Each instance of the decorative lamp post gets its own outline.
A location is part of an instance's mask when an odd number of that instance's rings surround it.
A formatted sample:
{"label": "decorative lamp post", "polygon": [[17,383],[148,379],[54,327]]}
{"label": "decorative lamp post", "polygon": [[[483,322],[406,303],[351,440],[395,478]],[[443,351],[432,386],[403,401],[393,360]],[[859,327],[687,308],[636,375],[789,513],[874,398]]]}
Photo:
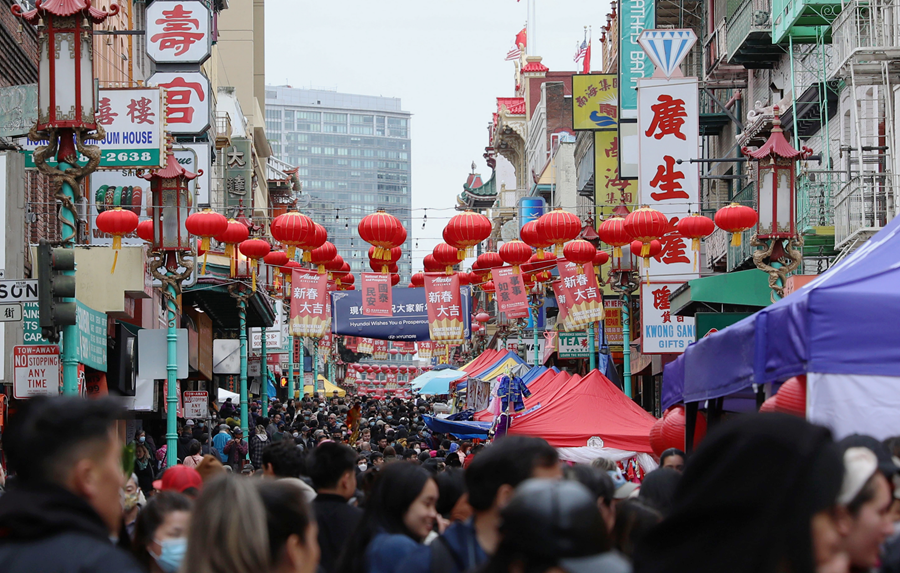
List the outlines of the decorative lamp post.
{"label": "decorative lamp post", "polygon": [[177,335],[176,330],[177,298],[181,293],[181,284],[193,271],[193,262],[184,259],[184,254],[192,250],[192,242],[185,225],[191,204],[191,193],[189,182],[203,173],[193,173],[183,168],[175,157],[170,139],[167,145],[166,166],[141,176],[150,182],[151,192],[151,215],[153,235],[149,268],[152,275],[164,285],[163,295],[167,303],[167,386],[166,390],[167,420],[167,462],[170,467],[177,463],[177,429],[176,425],[177,397]]}
{"label": "decorative lamp post", "polygon": [[[765,248],[754,252],[753,258],[757,267],[769,274],[769,284],[773,291],[772,296],[773,301],[783,296],[783,287],[787,274],[797,269],[801,262],[803,241],[796,229],[795,187],[796,161],[808,158],[812,153],[812,149],[804,146],[799,150],[793,148],[784,136],[781,126],[779,107],[774,106],[773,128],[767,142],[757,150],[742,148],[742,152],[748,159],[757,161],[758,203],[758,229],[751,241],[752,246]],[[718,225],[719,213],[716,217]]]}
{"label": "decorative lamp post", "polygon": [[609,273],[609,283],[611,288],[623,297],[622,309],[623,339],[623,384],[626,397],[632,398],[630,336],[630,296],[640,285],[640,278],[635,259],[632,255],[630,246],[625,246],[618,249],[618,256],[614,256],[612,266]]}
{"label": "decorative lamp post", "polygon": [[[96,169],[100,161],[100,148],[95,145],[85,145],[85,141],[99,141],[106,137],[102,125],[97,124],[93,64],[93,26],[120,12],[118,4],[110,4],[108,12],[94,8],[88,0],[49,0],[36,3],[34,9],[25,11],[16,2],[10,7],[13,15],[36,27],[38,32],[38,119],[28,134],[29,140],[36,142],[47,140],[48,144],[37,148],[33,155],[36,169],[53,180],[54,198],[59,201],[60,246],[73,249],[80,223],[76,206],[82,199],[80,181]],[[63,394],[74,395],[78,392],[77,324],[62,326]],[[77,162],[79,154],[88,158],[88,162],[80,167]],[[71,276],[76,272],[72,270],[64,274]],[[70,304],[75,299],[63,299]],[[53,158],[57,165],[51,165]]]}

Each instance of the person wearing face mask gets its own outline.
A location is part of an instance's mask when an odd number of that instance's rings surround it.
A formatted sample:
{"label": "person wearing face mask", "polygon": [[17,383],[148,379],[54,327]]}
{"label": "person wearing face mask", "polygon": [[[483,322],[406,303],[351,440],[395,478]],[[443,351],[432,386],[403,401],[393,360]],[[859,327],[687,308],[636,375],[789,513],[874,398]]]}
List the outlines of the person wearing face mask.
{"label": "person wearing face mask", "polygon": [[151,459],[156,459],[156,452],[157,448],[152,437],[146,434],[144,430],[138,430],[135,435],[135,443],[144,445],[147,449]]}
{"label": "person wearing face mask", "polygon": [[127,543],[130,544],[134,537],[136,521],[141,509],[146,502],[146,498],[138,485],[138,479],[136,475],[132,474],[125,486],[124,491],[123,509],[124,511],[124,525],[127,537]]}
{"label": "person wearing face mask", "polygon": [[156,474],[154,467],[153,459],[151,457],[145,444],[138,443],[135,448],[135,456],[134,473],[138,479],[138,485],[145,495],[153,491],[153,484]]}
{"label": "person wearing face mask", "polygon": [[364,472],[368,469],[368,462],[366,456],[360,456],[358,460],[357,465],[358,471],[357,476]]}
{"label": "person wearing face mask", "polygon": [[146,505],[138,517],[133,545],[133,551],[138,560],[152,573],[176,573],[185,557],[192,501],[184,495],[170,491],[163,491],[154,496]]}

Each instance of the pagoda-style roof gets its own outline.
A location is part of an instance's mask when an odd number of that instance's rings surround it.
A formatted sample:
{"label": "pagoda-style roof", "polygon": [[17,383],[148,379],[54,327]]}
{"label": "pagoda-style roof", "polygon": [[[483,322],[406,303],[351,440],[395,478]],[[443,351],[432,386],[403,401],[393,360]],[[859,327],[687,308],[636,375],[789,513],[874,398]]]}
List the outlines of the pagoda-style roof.
{"label": "pagoda-style roof", "polygon": [[200,174],[191,172],[183,167],[174,156],[174,152],[171,145],[168,144],[166,154],[166,166],[141,175],[142,178],[151,181],[156,178],[161,179],[172,179],[181,176],[188,180],[193,180]]}
{"label": "pagoda-style roof", "polygon": [[497,97],[497,112],[501,113],[504,107],[506,108],[506,115],[525,115],[525,97]]}
{"label": "pagoda-style roof", "polygon": [[95,24],[99,24],[105,21],[108,17],[118,14],[120,7],[114,3],[109,5],[109,12],[103,11],[93,7],[90,0],[36,0],[34,9],[26,12],[17,4],[11,5],[11,10],[14,15],[23,19],[30,24],[35,25],[49,14],[60,17],[68,17],[81,12]]}
{"label": "pagoda-style roof", "polygon": [[479,174],[471,173],[463,187],[464,189],[457,199],[457,210],[464,210],[471,209],[476,211],[491,208],[494,204],[497,197],[496,172],[492,172],[491,178],[485,183],[482,182],[482,178]]}

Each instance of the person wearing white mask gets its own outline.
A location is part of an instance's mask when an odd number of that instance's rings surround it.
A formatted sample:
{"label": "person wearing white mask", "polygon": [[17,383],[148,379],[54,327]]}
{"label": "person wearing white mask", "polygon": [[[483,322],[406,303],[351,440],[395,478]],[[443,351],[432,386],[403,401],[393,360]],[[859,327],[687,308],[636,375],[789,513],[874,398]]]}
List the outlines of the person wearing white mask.
{"label": "person wearing white mask", "polygon": [[187,497],[176,492],[164,491],[152,497],[140,513],[137,520],[133,550],[136,557],[151,573],[174,573],[179,570],[186,554],[187,538],[192,507],[192,501]]}

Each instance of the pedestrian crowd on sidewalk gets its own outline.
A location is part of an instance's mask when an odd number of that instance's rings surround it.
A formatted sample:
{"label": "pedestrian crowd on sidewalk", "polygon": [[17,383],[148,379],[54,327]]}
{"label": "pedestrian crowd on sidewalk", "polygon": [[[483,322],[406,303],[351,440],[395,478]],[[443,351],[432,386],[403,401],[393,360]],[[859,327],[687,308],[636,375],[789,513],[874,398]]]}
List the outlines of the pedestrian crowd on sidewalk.
{"label": "pedestrian crowd on sidewalk", "polygon": [[0,471],[0,572],[305,573],[724,573],[900,573],[900,438],[881,441],[859,434],[835,441],[828,430],[795,417],[773,413],[738,415],[717,425],[690,456],[674,448],[661,454],[658,467],[637,484],[622,469],[621,460],[603,456],[586,465],[561,461],[559,452],[540,437],[509,435],[485,444],[430,432],[425,421],[434,404],[424,399],[381,401],[333,396],[250,404],[245,437],[236,405],[226,401],[213,419],[184,421],[179,428],[177,464],[168,468],[164,437],[140,430],[122,440],[124,413],[112,399],[36,398],[21,404],[3,431]]}

